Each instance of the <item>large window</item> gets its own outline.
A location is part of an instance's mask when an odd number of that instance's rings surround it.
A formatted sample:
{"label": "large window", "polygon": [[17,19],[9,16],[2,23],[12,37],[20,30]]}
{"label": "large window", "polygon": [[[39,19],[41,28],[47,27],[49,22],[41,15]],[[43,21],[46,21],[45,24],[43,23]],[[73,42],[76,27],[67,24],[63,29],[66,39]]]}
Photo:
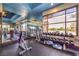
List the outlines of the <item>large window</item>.
{"label": "large window", "polygon": [[48,22],[49,24],[48,28],[48,32],[56,32],[57,31],[61,33],[65,33],[65,11],[61,11],[63,12],[60,12],[53,14],[51,18],[48,18]]}
{"label": "large window", "polygon": [[48,19],[49,24],[50,23],[54,23],[65,22],[65,15],[61,15],[59,16],[55,17],[57,16],[54,17],[53,15],[53,17]]}
{"label": "large window", "polygon": [[69,33],[67,34],[72,33],[74,35],[76,35],[76,22],[67,22],[66,25],[66,33]]}
{"label": "large window", "polygon": [[2,26],[3,32],[5,30],[10,31],[10,25],[8,24],[3,24]]}
{"label": "large window", "polygon": [[73,33],[71,34],[76,35],[76,31],[77,33],[76,28],[77,28],[76,25],[76,15],[77,17],[76,11],[76,7],[69,9],[66,10],[66,32],[69,33]]}
{"label": "large window", "polygon": [[51,17],[49,17],[50,15],[48,15],[48,28],[48,32],[56,32],[57,31],[61,33],[69,33],[67,34],[72,33],[73,35],[77,35],[77,29],[76,31],[77,27],[76,23],[77,25],[76,21],[77,23],[76,18],[77,15],[76,12],[77,14],[76,7],[72,7],[74,8],[67,9],[63,11],[52,14],[51,15]]}
{"label": "large window", "polygon": [[49,27],[48,31],[49,30],[48,32],[57,32],[57,31],[61,33],[65,33],[65,24],[63,23],[59,23],[57,24],[50,24]]}

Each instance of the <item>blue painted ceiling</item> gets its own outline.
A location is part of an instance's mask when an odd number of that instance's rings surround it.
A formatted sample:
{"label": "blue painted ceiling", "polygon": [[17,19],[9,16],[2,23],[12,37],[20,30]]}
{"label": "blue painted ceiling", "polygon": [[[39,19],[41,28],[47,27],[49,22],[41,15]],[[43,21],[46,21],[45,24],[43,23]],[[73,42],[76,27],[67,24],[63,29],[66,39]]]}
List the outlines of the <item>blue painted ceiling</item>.
{"label": "blue painted ceiling", "polygon": [[42,4],[43,3],[28,3],[28,5],[29,5],[31,9],[33,9],[38,6]]}
{"label": "blue painted ceiling", "polygon": [[[42,20],[42,12],[46,10],[54,7],[62,3],[55,3],[52,5],[49,3],[3,3],[3,7],[4,11],[7,11],[7,15],[5,17],[4,15],[3,21],[6,22],[16,22],[18,18],[21,19],[19,18],[24,19],[28,19],[28,20],[32,17],[34,17],[38,19],[38,20]],[[23,15],[24,15],[24,16],[23,17]]]}

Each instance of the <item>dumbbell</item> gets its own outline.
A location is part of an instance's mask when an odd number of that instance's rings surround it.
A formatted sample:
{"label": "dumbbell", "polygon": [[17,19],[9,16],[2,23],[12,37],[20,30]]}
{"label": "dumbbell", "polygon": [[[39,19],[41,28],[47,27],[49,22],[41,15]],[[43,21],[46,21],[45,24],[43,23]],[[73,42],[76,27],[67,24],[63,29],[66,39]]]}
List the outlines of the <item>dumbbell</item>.
{"label": "dumbbell", "polygon": [[55,43],[56,39],[55,38],[51,38],[54,43]]}
{"label": "dumbbell", "polygon": [[64,39],[61,39],[59,40],[62,45],[64,43]]}
{"label": "dumbbell", "polygon": [[58,37],[58,42],[59,44],[63,44],[63,39],[59,38]]}
{"label": "dumbbell", "polygon": [[56,33],[57,37],[59,34],[58,30]]}
{"label": "dumbbell", "polygon": [[55,35],[55,32],[53,32],[53,35]]}
{"label": "dumbbell", "polygon": [[53,34],[51,33],[50,31],[49,35]]}
{"label": "dumbbell", "polygon": [[50,37],[50,40],[52,40],[52,37]]}
{"label": "dumbbell", "polygon": [[49,37],[46,37],[46,40],[49,40]]}
{"label": "dumbbell", "polygon": [[74,37],[75,36],[71,33],[70,32],[68,36],[70,37]]}
{"label": "dumbbell", "polygon": [[58,39],[56,37],[55,39],[55,43],[58,43]]}
{"label": "dumbbell", "polygon": [[59,35],[64,36],[64,34],[62,33]]}
{"label": "dumbbell", "polygon": [[50,33],[47,34],[50,35],[51,35],[51,31]]}
{"label": "dumbbell", "polygon": [[59,36],[61,36],[61,33],[59,33]]}
{"label": "dumbbell", "polygon": [[51,32],[48,34],[51,35]]}
{"label": "dumbbell", "polygon": [[60,33],[58,31],[57,35],[60,36]]}
{"label": "dumbbell", "polygon": [[68,37],[68,33],[64,33],[66,34],[64,35]]}
{"label": "dumbbell", "polygon": [[65,44],[69,44],[69,40],[65,39]]}
{"label": "dumbbell", "polygon": [[74,43],[71,39],[69,42],[70,44],[74,44]]}
{"label": "dumbbell", "polygon": [[73,48],[74,46],[74,42],[71,40],[69,40],[68,48],[69,46],[69,48]]}
{"label": "dumbbell", "polygon": [[45,37],[45,40],[48,40],[48,37]]}
{"label": "dumbbell", "polygon": [[53,32],[51,32],[51,35],[53,35]]}
{"label": "dumbbell", "polygon": [[53,40],[52,36],[51,38],[50,36],[50,40]]}

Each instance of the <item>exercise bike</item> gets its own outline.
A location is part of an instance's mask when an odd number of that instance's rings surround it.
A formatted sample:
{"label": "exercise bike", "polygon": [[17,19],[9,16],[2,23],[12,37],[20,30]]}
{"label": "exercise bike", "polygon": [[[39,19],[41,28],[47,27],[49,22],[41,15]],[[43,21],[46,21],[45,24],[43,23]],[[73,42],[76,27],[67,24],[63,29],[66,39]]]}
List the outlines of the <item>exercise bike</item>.
{"label": "exercise bike", "polygon": [[23,51],[21,51],[17,54],[22,55],[26,52],[31,50],[32,48],[33,47],[28,47],[28,41],[26,41],[24,40],[24,36],[22,36],[22,32],[21,32],[19,40],[19,48]]}

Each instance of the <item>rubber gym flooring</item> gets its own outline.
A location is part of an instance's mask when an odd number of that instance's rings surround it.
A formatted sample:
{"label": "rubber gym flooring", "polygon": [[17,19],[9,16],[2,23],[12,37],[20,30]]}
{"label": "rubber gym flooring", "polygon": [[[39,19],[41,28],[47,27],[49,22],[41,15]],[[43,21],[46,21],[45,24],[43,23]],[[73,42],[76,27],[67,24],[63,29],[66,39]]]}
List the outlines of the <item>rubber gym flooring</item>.
{"label": "rubber gym flooring", "polygon": [[[29,46],[33,47],[32,48],[32,50],[30,51],[28,51],[21,56],[73,56],[71,54],[57,50],[53,48],[46,46],[37,42],[33,40],[31,40]],[[15,43],[4,47],[0,47],[0,56],[18,56],[18,52],[20,51],[20,48],[18,48],[18,43]]]}

